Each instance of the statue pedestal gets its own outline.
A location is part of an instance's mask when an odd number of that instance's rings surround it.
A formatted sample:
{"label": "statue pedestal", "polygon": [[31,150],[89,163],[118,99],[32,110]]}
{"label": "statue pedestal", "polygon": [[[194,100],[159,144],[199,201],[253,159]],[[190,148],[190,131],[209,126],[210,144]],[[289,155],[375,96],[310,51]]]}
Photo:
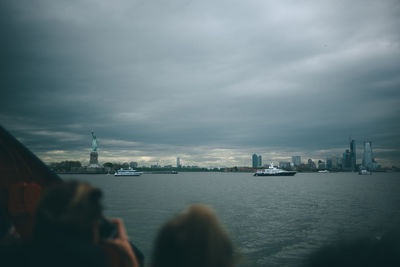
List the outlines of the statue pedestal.
{"label": "statue pedestal", "polygon": [[91,152],[90,155],[90,162],[88,167],[91,168],[100,168],[100,165],[98,163],[98,153],[96,152]]}
{"label": "statue pedestal", "polygon": [[91,152],[90,155],[90,164],[98,164],[98,153],[96,152]]}

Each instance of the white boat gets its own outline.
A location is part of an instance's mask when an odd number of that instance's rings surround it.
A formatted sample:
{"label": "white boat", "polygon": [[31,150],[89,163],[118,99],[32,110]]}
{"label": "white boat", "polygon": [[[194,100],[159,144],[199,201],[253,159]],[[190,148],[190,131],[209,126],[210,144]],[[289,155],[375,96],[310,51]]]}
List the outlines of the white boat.
{"label": "white boat", "polygon": [[318,171],[318,173],[329,173],[329,171],[327,170],[322,170]]}
{"label": "white boat", "polygon": [[294,176],[296,173],[296,171],[288,171],[280,169],[277,168],[273,166],[273,163],[271,163],[268,169],[257,170],[255,174],[254,172],[254,176]]}
{"label": "white boat", "polygon": [[367,170],[363,169],[359,171],[359,175],[371,175],[371,172]]}
{"label": "white boat", "polygon": [[117,176],[138,176],[142,175],[143,172],[139,172],[131,168],[128,169],[124,169],[122,168],[116,171],[114,175]]}

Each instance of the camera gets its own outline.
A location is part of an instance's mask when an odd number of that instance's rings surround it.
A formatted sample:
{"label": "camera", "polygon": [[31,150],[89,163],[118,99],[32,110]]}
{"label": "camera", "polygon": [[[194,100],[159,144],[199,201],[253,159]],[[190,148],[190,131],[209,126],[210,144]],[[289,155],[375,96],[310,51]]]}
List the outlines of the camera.
{"label": "camera", "polygon": [[99,235],[100,239],[114,239],[118,236],[118,232],[117,225],[112,223],[106,219],[104,218],[100,221],[99,226]]}

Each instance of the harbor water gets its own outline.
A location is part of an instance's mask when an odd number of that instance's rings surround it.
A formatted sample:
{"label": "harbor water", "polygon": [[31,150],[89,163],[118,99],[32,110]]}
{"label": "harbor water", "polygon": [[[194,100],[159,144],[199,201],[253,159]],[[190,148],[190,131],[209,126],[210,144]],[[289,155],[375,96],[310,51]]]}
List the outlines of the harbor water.
{"label": "harbor water", "polygon": [[163,223],[192,203],[203,203],[212,207],[217,213],[221,221],[228,230],[241,255],[241,262],[239,266],[297,266],[311,252],[317,248],[341,239],[362,236],[379,237],[400,223],[400,173],[375,173],[371,175],[359,175],[355,173],[299,173],[291,177],[255,177],[250,173],[182,172],[178,174],[147,174],[137,177],[115,177],[111,175],[61,175],[64,180],[73,179],[87,181],[103,190],[106,217],[123,217],[130,238],[144,253],[148,262],[151,255],[152,244],[158,230]]}

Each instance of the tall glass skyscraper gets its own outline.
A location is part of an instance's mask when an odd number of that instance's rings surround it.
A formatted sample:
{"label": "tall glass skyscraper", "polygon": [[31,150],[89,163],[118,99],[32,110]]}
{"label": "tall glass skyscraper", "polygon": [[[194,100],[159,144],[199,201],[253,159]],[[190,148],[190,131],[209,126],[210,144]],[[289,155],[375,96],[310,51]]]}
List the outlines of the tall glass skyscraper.
{"label": "tall glass skyscraper", "polygon": [[372,142],[370,141],[364,141],[364,149],[363,160],[362,164],[364,168],[369,169],[373,169],[373,163],[372,146]]}
{"label": "tall glass skyscraper", "polygon": [[252,166],[253,168],[257,168],[258,166],[258,156],[255,154],[253,154],[252,157]]}
{"label": "tall glass skyscraper", "polygon": [[356,145],[355,140],[351,140],[350,143],[350,165],[349,167],[354,171],[356,168]]}
{"label": "tall glass skyscraper", "polygon": [[352,160],[351,158],[351,154],[349,150],[347,148],[344,154],[343,152],[342,164],[342,168],[347,171],[351,170],[351,166],[352,164],[351,160]]}

